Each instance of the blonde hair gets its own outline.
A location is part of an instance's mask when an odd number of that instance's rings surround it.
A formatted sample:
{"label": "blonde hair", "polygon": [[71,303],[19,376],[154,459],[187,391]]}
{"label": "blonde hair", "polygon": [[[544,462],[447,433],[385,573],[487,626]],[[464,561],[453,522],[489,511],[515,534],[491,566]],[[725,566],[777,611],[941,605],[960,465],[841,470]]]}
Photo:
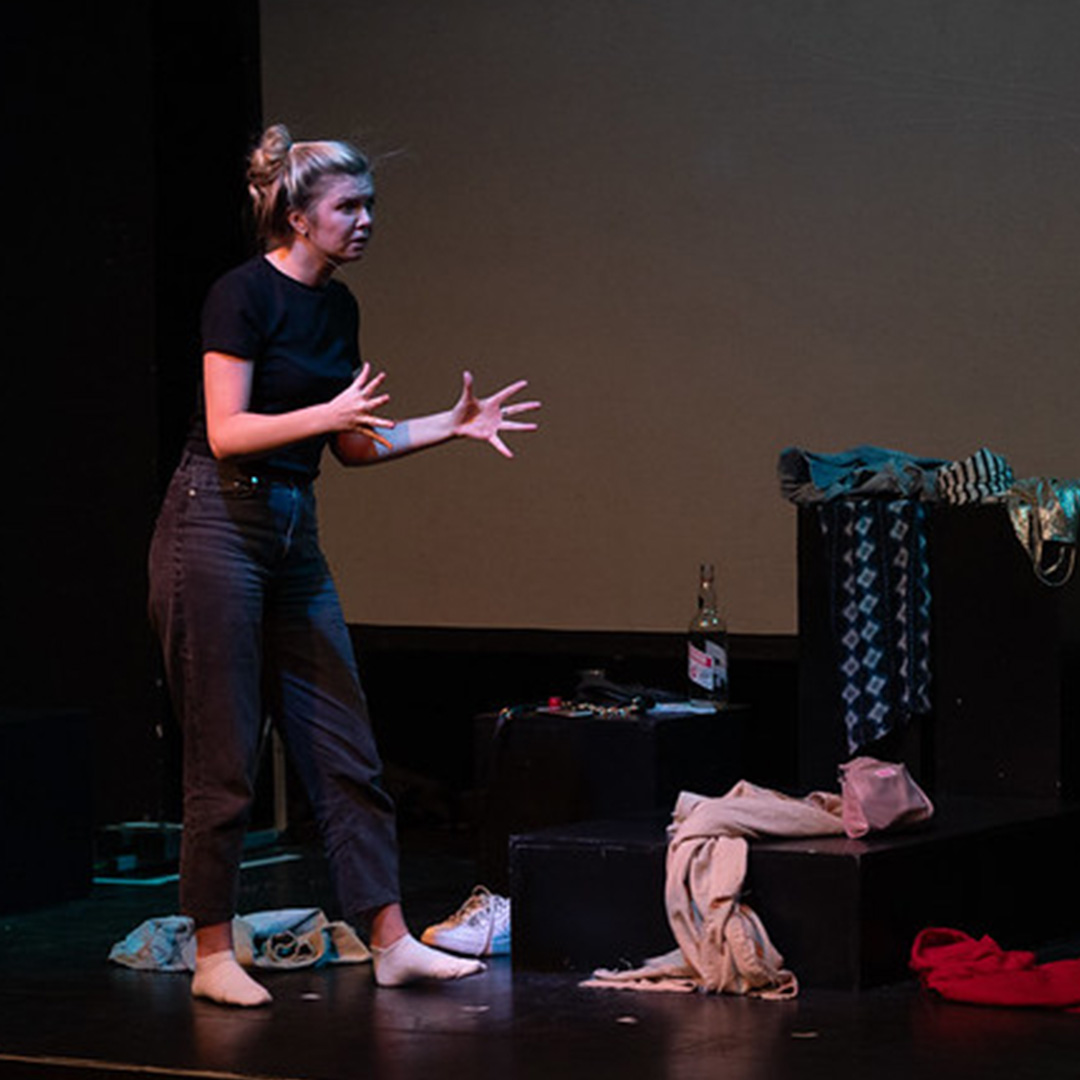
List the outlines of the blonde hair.
{"label": "blonde hair", "polygon": [[321,180],[329,175],[371,176],[371,164],[366,156],[348,143],[337,141],[294,141],[284,124],[274,124],[266,129],[249,159],[247,178],[256,228],[261,239],[268,247],[286,241],[292,233],[288,215],[295,210],[306,211],[316,195]]}

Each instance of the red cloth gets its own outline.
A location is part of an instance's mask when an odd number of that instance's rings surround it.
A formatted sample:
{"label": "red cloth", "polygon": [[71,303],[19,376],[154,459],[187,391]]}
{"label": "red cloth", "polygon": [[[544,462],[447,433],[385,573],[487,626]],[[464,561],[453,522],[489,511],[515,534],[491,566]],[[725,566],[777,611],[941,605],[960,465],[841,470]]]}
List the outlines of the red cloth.
{"label": "red cloth", "polygon": [[921,930],[913,943],[910,966],[919,976],[923,986],[950,1000],[989,1005],[1061,1008],[1080,1011],[1080,958],[1059,960],[1038,964],[1033,952],[1002,950],[988,935],[976,940],[961,931],[939,928]]}

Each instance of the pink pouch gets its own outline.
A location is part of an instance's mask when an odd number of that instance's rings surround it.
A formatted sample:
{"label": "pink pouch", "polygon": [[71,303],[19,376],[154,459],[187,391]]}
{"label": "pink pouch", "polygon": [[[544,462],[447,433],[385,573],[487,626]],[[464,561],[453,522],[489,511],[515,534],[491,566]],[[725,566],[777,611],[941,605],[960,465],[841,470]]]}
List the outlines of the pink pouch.
{"label": "pink pouch", "polygon": [[840,766],[842,805],[842,819],[845,832],[850,838],[858,838],[870,832],[909,825],[928,819],[933,813],[933,804],[913,779],[903,764],[883,762],[869,757],[858,757]]}

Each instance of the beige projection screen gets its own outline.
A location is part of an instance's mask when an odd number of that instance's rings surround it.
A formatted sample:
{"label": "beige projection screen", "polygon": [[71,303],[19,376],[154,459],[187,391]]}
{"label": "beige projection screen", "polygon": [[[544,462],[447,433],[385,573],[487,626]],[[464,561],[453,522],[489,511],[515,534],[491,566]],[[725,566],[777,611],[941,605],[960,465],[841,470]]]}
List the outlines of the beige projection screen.
{"label": "beige projection screen", "polygon": [[788,444],[828,453],[864,442],[951,460],[986,446],[1006,456],[1019,476],[1080,473],[1078,271],[1080,264],[1080,4],[1032,1],[858,0],[817,4],[808,0],[269,0],[262,7],[265,114],[303,137],[352,137],[380,156],[377,236],[363,264],[345,274],[363,304],[365,354],[388,370],[397,416],[448,407],[467,365],[486,389],[524,375],[545,404],[541,434],[516,438],[513,463],[481,447],[457,445],[374,469],[345,471],[329,463],[320,485],[324,536],[351,622],[406,625],[658,630],[682,628],[691,612],[699,560],[716,560],[730,626],[743,634],[795,630],[795,513],[778,495],[776,456]]}

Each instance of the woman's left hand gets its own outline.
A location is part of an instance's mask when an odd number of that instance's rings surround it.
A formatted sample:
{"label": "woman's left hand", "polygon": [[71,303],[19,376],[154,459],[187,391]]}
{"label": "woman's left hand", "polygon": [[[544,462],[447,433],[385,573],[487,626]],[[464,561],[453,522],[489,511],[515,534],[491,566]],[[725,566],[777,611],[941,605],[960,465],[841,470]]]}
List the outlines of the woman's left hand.
{"label": "woman's left hand", "polygon": [[488,442],[494,449],[507,458],[513,458],[513,454],[503,441],[500,433],[507,431],[531,431],[537,428],[537,423],[517,421],[509,418],[540,407],[540,401],[506,402],[527,386],[527,380],[521,380],[510,384],[486,398],[478,398],[474,392],[472,374],[466,370],[463,374],[463,387],[461,395],[451,412],[454,435]]}

